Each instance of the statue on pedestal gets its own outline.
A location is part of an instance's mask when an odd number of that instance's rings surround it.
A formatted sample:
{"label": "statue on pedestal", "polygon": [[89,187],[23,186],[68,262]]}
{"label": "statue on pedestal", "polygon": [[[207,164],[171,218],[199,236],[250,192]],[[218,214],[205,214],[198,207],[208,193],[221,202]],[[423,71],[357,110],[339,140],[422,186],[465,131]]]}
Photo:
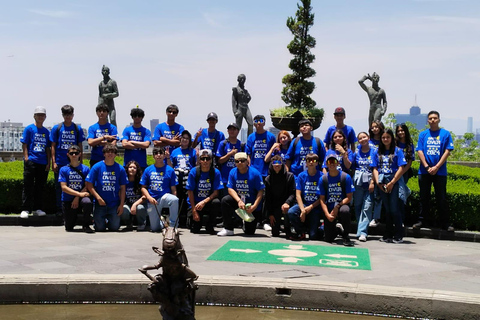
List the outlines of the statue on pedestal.
{"label": "statue on pedestal", "polygon": [[[382,116],[384,116],[386,112],[387,108],[387,103],[385,91],[381,88],[380,88],[378,84],[380,80],[380,76],[374,72],[372,75],[368,74],[362,77],[358,82],[362,89],[367,92],[370,101],[369,122],[368,126],[370,126],[375,119],[381,121]],[[365,80],[370,80],[372,83],[372,87],[367,87],[364,83]]]}
{"label": "statue on pedestal", "polygon": [[109,73],[110,75],[110,70],[107,66],[103,65],[102,70],[102,74],[104,79],[100,82],[99,87],[99,92],[98,105],[104,103],[108,106],[109,110],[109,122],[117,127],[116,120],[116,112],[113,98],[119,97],[119,93],[116,81],[110,78]]}
{"label": "statue on pedestal", "polygon": [[248,104],[252,98],[244,86],[247,77],[243,74],[239,74],[237,78],[238,83],[237,87],[232,87],[232,109],[238,126],[241,130],[243,118],[244,118],[248,126],[248,136],[253,132],[253,121],[251,113],[249,109]]}

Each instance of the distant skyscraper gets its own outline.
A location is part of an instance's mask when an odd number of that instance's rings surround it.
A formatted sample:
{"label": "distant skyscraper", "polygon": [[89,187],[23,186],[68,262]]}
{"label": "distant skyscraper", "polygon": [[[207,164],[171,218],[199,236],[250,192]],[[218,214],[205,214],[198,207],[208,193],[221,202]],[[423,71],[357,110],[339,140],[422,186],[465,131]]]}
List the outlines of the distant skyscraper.
{"label": "distant skyscraper", "polygon": [[410,113],[408,114],[395,114],[395,118],[398,124],[399,123],[403,123],[410,122],[414,124],[418,130],[422,131],[424,130],[426,125],[427,125],[427,114],[422,114],[421,111],[420,107],[416,106],[412,106],[410,109]]}
{"label": "distant skyscraper", "polygon": [[467,124],[467,131],[465,132],[469,133],[473,133],[473,117],[468,117]]}
{"label": "distant skyscraper", "polygon": [[155,128],[159,123],[159,119],[151,119],[150,122],[150,128],[152,136],[153,136]]}

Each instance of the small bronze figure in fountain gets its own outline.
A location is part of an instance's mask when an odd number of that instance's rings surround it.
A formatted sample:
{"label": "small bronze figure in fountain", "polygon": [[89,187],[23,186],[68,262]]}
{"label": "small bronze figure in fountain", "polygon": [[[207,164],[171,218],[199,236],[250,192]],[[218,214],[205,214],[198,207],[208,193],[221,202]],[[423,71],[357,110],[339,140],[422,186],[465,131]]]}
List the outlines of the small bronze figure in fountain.
{"label": "small bronze figure in fountain", "polygon": [[[367,92],[370,101],[369,120],[368,118],[369,123],[368,126],[370,126],[375,119],[381,121],[382,116],[384,116],[387,110],[387,104],[386,95],[384,89],[380,88],[378,84],[380,80],[380,76],[374,72],[372,75],[368,74],[362,77],[358,82],[362,89]],[[364,83],[365,80],[369,80],[373,83],[371,87],[367,87]]]}
{"label": "small bronze figure in fountain", "polygon": [[239,74],[237,78],[238,83],[237,87],[232,87],[232,110],[236,119],[236,123],[241,130],[243,120],[244,118],[246,122],[248,127],[247,131],[249,136],[253,131],[253,122],[252,115],[248,106],[251,99],[249,92],[245,89],[244,85],[247,77],[243,74]]}
{"label": "small bronze figure in fountain", "polygon": [[119,96],[119,93],[116,81],[110,78],[109,73],[110,75],[110,70],[107,66],[103,65],[102,70],[103,79],[99,85],[99,92],[98,105],[103,103],[107,105],[109,110],[108,117],[109,115],[109,122],[117,127],[116,118],[116,113],[114,101],[113,99]]}
{"label": "small bronze figure in fountain", "polygon": [[[152,266],[146,265],[138,270],[146,275],[152,282],[148,287],[154,299],[160,303],[160,312],[164,320],[194,320],[195,296],[195,291],[198,287],[194,282],[198,277],[188,266],[188,260],[180,240],[178,230],[172,227],[169,227],[163,230],[163,241],[161,250],[157,247],[152,247],[153,251],[159,255],[160,259],[158,263]],[[162,268],[163,273],[153,276],[148,273],[148,270],[158,269]]]}

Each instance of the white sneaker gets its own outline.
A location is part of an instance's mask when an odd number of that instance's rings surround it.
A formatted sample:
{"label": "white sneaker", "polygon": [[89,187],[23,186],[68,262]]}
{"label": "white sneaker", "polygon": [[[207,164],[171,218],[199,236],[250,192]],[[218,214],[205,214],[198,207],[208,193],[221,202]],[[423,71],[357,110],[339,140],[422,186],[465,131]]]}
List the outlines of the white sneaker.
{"label": "white sneaker", "polygon": [[376,219],[372,219],[369,224],[369,227],[377,227],[378,223]]}
{"label": "white sneaker", "polygon": [[232,236],[234,235],[234,231],[233,230],[229,230],[224,228],[225,229],[222,229],[219,233],[218,231],[217,236]]}
{"label": "white sneaker", "polygon": [[20,218],[24,219],[28,218],[29,214],[29,212],[27,211],[22,211],[20,214]]}
{"label": "white sneaker", "polygon": [[360,240],[358,241],[365,242],[367,241],[367,237],[366,236],[362,234],[358,239]]}
{"label": "white sneaker", "polygon": [[263,227],[265,231],[271,231],[272,229],[273,228],[269,225],[271,224],[264,224]]}
{"label": "white sneaker", "polygon": [[36,210],[32,212],[34,216],[40,216],[38,217],[46,216],[46,213],[43,211],[39,209],[40,210]]}

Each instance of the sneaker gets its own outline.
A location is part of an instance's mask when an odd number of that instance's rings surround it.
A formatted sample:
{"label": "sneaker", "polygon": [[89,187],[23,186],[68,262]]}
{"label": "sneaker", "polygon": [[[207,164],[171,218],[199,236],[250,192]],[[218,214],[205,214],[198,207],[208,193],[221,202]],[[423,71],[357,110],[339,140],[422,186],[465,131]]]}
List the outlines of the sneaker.
{"label": "sneaker", "polygon": [[343,241],[343,245],[347,247],[353,247],[354,245],[354,243],[348,238],[344,238]]}
{"label": "sneaker", "polygon": [[393,243],[398,244],[403,243],[403,238],[395,238],[391,241],[393,241]]}
{"label": "sneaker", "polygon": [[367,237],[366,236],[362,234],[358,239],[360,240],[358,241],[365,242],[367,241]]}
{"label": "sneaker", "polygon": [[41,217],[46,216],[46,213],[43,211],[39,209],[37,210],[36,210],[32,212],[34,216],[37,216]]}
{"label": "sneaker", "polygon": [[83,232],[88,233],[95,233],[95,232],[94,230],[89,227],[91,226],[85,226],[82,228]]}
{"label": "sneaker", "polygon": [[20,214],[20,218],[24,219],[28,218],[29,214],[29,212],[27,211],[22,211]]}
{"label": "sneaker", "polygon": [[377,227],[379,223],[380,222],[376,219],[372,219],[369,224],[369,227]]}
{"label": "sneaker", "polygon": [[415,229],[419,229],[421,228],[423,224],[422,221],[419,221],[413,225],[414,230]]}
{"label": "sneaker", "polygon": [[269,225],[271,224],[267,224],[267,223],[263,225],[263,229],[266,231],[271,231],[272,229],[273,228]]}
{"label": "sneaker", "polygon": [[380,238],[379,242],[380,240],[380,242],[389,243],[393,243],[393,239],[391,238]]}
{"label": "sneaker", "polygon": [[454,232],[455,230],[453,226],[448,226],[447,231],[450,232]]}
{"label": "sneaker", "polygon": [[344,231],[343,227],[341,223],[337,223],[336,226],[337,231],[338,229],[339,234],[343,234],[344,232]]}
{"label": "sneaker", "polygon": [[225,229],[222,229],[219,233],[218,231],[217,236],[232,236],[234,235],[234,231],[233,230],[229,230],[224,228]]}

